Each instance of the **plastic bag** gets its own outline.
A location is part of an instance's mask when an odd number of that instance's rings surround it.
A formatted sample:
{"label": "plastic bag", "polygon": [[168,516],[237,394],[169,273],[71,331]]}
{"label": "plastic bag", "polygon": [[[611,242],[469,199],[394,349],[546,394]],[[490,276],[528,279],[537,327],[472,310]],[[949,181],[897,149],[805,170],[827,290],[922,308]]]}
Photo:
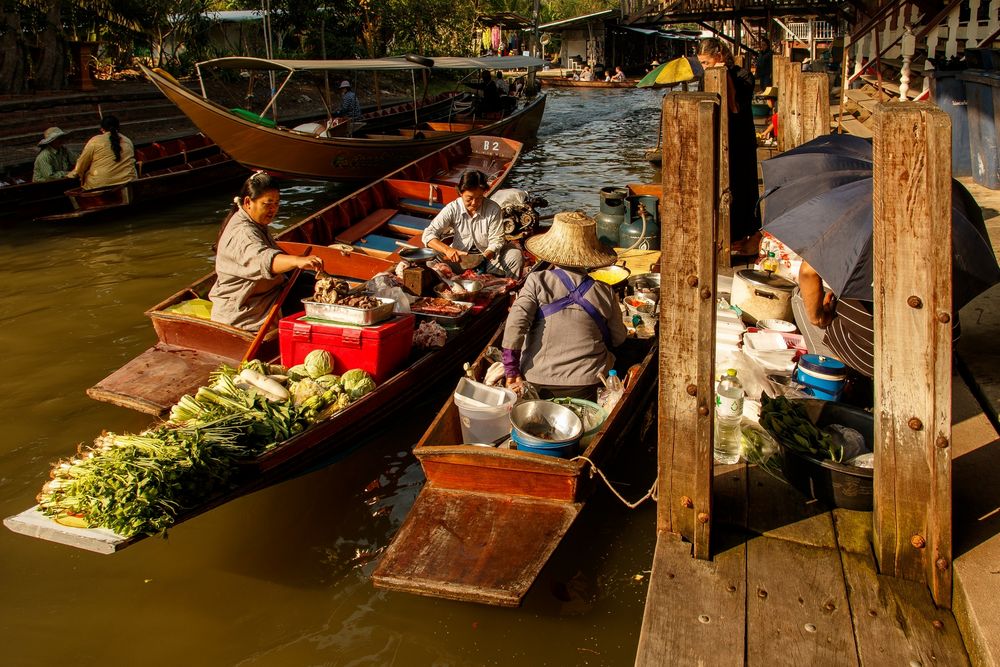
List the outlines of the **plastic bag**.
{"label": "plastic bag", "polygon": [[376,296],[386,298],[390,298],[394,300],[395,304],[393,309],[395,313],[410,313],[410,303],[408,295],[399,287],[382,288],[372,293]]}

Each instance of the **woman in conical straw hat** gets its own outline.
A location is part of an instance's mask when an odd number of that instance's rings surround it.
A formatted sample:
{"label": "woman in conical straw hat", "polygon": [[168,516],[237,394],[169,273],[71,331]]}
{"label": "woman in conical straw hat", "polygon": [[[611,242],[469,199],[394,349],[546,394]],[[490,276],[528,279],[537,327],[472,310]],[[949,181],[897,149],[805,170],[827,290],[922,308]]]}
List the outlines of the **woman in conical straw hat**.
{"label": "woman in conical straw hat", "polygon": [[599,378],[613,367],[614,357],[610,350],[624,341],[627,334],[616,299],[610,287],[589,277],[588,270],[613,264],[617,258],[613,250],[598,241],[594,219],[579,211],[557,213],[549,231],[531,238],[526,243],[527,250],[540,259],[554,264],[551,269],[529,274],[510,311],[502,342],[506,384],[516,391],[522,390],[524,379],[536,386],[542,398],[571,397],[595,400]]}

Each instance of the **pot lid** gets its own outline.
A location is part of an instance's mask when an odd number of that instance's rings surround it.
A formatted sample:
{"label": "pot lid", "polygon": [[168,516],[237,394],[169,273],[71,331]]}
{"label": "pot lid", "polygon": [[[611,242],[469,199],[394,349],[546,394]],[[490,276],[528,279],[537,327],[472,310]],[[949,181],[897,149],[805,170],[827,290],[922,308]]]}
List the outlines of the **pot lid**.
{"label": "pot lid", "polygon": [[775,274],[753,269],[743,269],[735,274],[740,278],[752,284],[763,286],[778,290],[792,292],[796,284]]}
{"label": "pot lid", "polygon": [[845,364],[836,358],[817,354],[805,354],[798,361],[800,368],[811,371],[833,375],[842,376],[846,374],[846,368]]}

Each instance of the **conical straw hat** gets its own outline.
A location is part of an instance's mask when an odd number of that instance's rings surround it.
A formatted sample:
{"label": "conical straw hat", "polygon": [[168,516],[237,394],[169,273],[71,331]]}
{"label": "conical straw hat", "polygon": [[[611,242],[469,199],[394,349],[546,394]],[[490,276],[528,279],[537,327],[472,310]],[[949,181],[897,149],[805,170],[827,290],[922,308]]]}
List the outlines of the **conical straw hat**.
{"label": "conical straw hat", "polygon": [[561,266],[573,268],[593,268],[607,266],[615,262],[618,258],[612,248],[600,242],[597,237],[595,220],[581,211],[556,213],[550,229],[545,233],[531,237],[526,242],[526,249],[538,258]]}

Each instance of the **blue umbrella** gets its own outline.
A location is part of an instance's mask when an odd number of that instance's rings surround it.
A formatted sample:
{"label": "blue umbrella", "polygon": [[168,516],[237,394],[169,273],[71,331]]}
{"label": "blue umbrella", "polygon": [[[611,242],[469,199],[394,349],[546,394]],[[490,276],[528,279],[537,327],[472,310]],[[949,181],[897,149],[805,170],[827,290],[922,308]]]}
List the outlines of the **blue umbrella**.
{"label": "blue umbrella", "polygon": [[[872,156],[870,142],[848,135],[826,135],[762,163],[764,186],[764,229],[798,253],[816,269],[838,297],[873,301],[872,234]],[[986,289],[1000,281],[1000,270],[978,205],[961,184],[952,181],[952,220],[953,300],[956,311]]]}

